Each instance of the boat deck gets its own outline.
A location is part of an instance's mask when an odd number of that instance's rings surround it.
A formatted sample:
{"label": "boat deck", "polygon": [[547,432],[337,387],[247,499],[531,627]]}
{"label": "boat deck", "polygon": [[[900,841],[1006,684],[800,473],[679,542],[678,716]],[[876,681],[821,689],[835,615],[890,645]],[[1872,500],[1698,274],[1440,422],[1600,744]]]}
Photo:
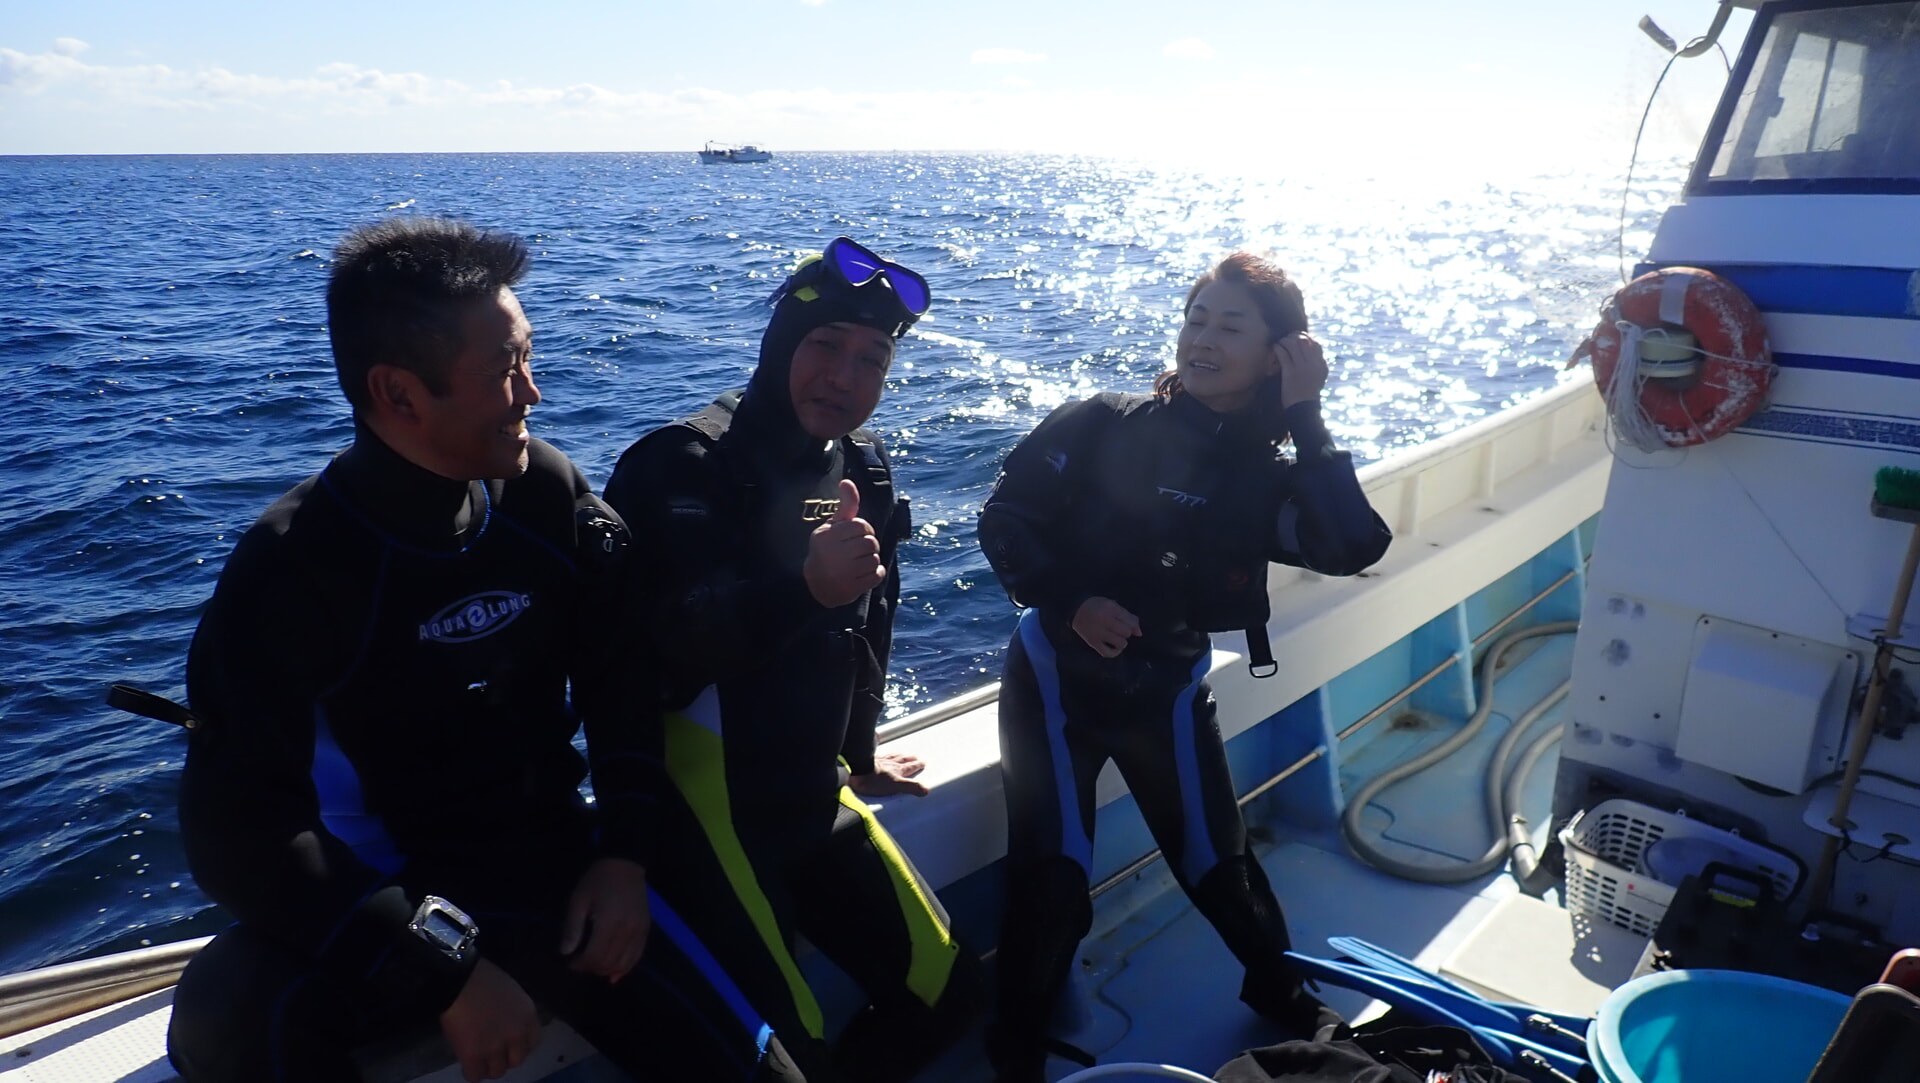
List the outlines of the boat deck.
{"label": "boat deck", "polygon": [[[1138,887],[1152,892],[1115,924],[1100,930],[1083,945],[1075,999],[1063,1014],[1074,1018],[1059,1036],[1096,1054],[1101,1063],[1144,1062],[1176,1064],[1208,1075],[1243,1050],[1298,1037],[1258,1017],[1236,999],[1242,970],[1205,921],[1181,896],[1170,875],[1160,873]],[[1299,951],[1327,956],[1327,936],[1356,935],[1435,969],[1513,890],[1511,880],[1495,880],[1459,889],[1412,884],[1361,866],[1345,853],[1323,849],[1321,844],[1290,842],[1264,853],[1262,863],[1283,900]],[[979,1083],[991,1079],[975,1048],[959,1050],[924,1075],[925,1083]],[[1363,994],[1323,987],[1322,998],[1348,1016],[1358,1016],[1372,1005]],[[1077,1067],[1056,1058],[1048,1078],[1059,1079]]]}
{"label": "boat deck", "polygon": [[[1458,979],[1503,973],[1502,957],[1518,950],[1528,955],[1526,966],[1504,972],[1507,988],[1488,991],[1575,1013],[1590,1012],[1599,992],[1628,978],[1645,943],[1623,932],[1581,924],[1579,940],[1554,903],[1519,899],[1513,879],[1501,872],[1450,887],[1410,882],[1367,867],[1350,856],[1335,829],[1308,832],[1290,824],[1255,825],[1255,837],[1267,836],[1261,861],[1285,909],[1297,951],[1327,957],[1329,936],[1358,937]],[[1143,1061],[1178,1065],[1209,1075],[1242,1050],[1294,1038],[1238,1002],[1241,968],[1201,916],[1188,903],[1161,862],[1102,898],[1093,935],[1083,944],[1073,1003],[1064,1006],[1057,1034],[1108,1063]],[[1366,817],[1405,858],[1423,851],[1436,863],[1466,860],[1483,852],[1489,835],[1479,797],[1481,772],[1500,737],[1518,716],[1565,678],[1573,645],[1570,635],[1550,642],[1513,667],[1495,686],[1495,710],[1485,729],[1456,756],[1380,795]],[[980,1083],[991,1079],[975,1045],[957,1050],[923,1075],[924,1083]],[[1556,759],[1549,753],[1531,773],[1525,803],[1545,823]],[[1367,1018],[1382,1008],[1360,993],[1324,986],[1321,997],[1351,1019]],[[1535,722],[1535,733],[1561,721],[1562,703]],[[1048,1078],[1070,1075],[1076,1066],[1055,1059]]]}

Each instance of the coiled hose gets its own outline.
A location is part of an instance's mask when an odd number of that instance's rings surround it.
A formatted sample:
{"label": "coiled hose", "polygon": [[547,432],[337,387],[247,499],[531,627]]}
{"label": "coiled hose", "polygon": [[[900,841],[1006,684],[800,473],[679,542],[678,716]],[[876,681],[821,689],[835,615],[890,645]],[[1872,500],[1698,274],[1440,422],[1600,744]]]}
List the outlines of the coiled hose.
{"label": "coiled hose", "polygon": [[1366,804],[1385,789],[1446,759],[1473,739],[1492,715],[1494,679],[1506,651],[1530,638],[1576,632],[1579,623],[1565,620],[1514,631],[1497,641],[1486,654],[1480,677],[1479,707],[1463,728],[1437,746],[1373,778],[1348,800],[1341,819],[1342,836],[1353,853],[1368,865],[1401,878],[1425,883],[1446,884],[1469,881],[1497,869],[1512,856],[1515,877],[1524,892],[1538,896],[1552,883],[1541,874],[1526,820],[1519,811],[1520,795],[1529,772],[1549,747],[1561,737],[1565,726],[1555,725],[1527,745],[1509,778],[1508,762],[1524,734],[1538,718],[1568,695],[1572,681],[1562,683],[1518,718],[1496,747],[1486,773],[1484,795],[1493,842],[1481,858],[1455,865],[1427,865],[1400,861],[1382,852],[1362,835],[1360,820]]}

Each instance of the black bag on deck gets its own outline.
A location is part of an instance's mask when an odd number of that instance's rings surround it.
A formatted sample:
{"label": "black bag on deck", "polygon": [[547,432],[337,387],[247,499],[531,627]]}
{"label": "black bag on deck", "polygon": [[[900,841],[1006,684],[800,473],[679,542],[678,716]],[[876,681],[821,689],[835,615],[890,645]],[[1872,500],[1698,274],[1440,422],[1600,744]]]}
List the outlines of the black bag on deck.
{"label": "black bag on deck", "polygon": [[1337,1041],[1292,1041],[1249,1051],[1223,1066],[1213,1077],[1219,1083],[1426,1083],[1432,1071],[1447,1073],[1448,1083],[1530,1083],[1526,1078],[1496,1066],[1469,1032],[1446,1026],[1391,1026],[1382,1028],[1364,1027]]}

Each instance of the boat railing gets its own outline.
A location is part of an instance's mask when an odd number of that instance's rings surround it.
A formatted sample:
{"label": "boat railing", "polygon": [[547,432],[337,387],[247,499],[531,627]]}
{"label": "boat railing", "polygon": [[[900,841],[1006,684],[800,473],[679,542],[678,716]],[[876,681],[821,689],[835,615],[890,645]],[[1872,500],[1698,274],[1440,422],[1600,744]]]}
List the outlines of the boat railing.
{"label": "boat railing", "polygon": [[212,938],[206,937],[91,958],[0,977],[0,1037],[6,1037],[85,1012],[128,1000],[175,984],[188,962]]}
{"label": "boat railing", "polygon": [[[1473,501],[1489,502],[1514,477],[1557,458],[1599,424],[1600,402],[1584,381],[1572,381],[1492,417],[1360,469],[1361,486],[1395,531],[1398,546],[1411,543],[1436,518]],[[995,682],[952,697],[881,726],[876,739],[884,745],[996,703],[1001,685]],[[1323,579],[1310,571],[1272,567],[1269,586],[1279,612],[1286,588],[1295,582]],[[1341,734],[1342,739],[1383,713],[1452,666],[1451,659]],[[1519,611],[1492,629],[1505,628]]]}
{"label": "boat railing", "polygon": [[[1478,647],[1532,620],[1567,620],[1578,610],[1586,546],[1578,534],[1599,510],[1612,462],[1600,437],[1605,405],[1586,381],[1572,381],[1456,432],[1362,469],[1361,484],[1397,536],[1384,560],[1361,576],[1342,578],[1275,566],[1269,577],[1271,643],[1288,665],[1267,679],[1254,679],[1235,636],[1217,637],[1211,674],[1221,736],[1228,742],[1271,719],[1285,719],[1274,740],[1250,746],[1247,801],[1273,794],[1297,818],[1310,822],[1338,815],[1341,767],[1368,741],[1393,736],[1378,719],[1461,708]],[[877,735],[892,750],[926,762],[930,796],[884,800],[886,822],[936,889],[956,883],[1005,855],[996,707],[1000,686],[992,683],[891,721]],[[1143,853],[1094,870],[1097,882],[1121,882],[1156,859]],[[1096,809],[1125,796],[1124,779],[1109,772],[1096,789]],[[1375,656],[1390,660],[1351,680]],[[1404,663],[1404,677],[1386,671]]]}

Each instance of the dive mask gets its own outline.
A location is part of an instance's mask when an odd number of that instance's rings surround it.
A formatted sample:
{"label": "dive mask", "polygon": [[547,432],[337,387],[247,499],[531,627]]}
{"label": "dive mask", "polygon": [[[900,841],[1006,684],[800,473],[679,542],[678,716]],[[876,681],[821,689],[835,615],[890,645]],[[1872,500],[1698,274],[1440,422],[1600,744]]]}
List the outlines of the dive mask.
{"label": "dive mask", "polygon": [[924,277],[910,269],[883,258],[844,236],[831,241],[820,255],[805,259],[770,299],[775,306],[788,297],[807,303],[826,298],[848,302],[864,311],[878,301],[893,312],[862,312],[856,321],[878,327],[897,337],[930,308],[930,290]]}

